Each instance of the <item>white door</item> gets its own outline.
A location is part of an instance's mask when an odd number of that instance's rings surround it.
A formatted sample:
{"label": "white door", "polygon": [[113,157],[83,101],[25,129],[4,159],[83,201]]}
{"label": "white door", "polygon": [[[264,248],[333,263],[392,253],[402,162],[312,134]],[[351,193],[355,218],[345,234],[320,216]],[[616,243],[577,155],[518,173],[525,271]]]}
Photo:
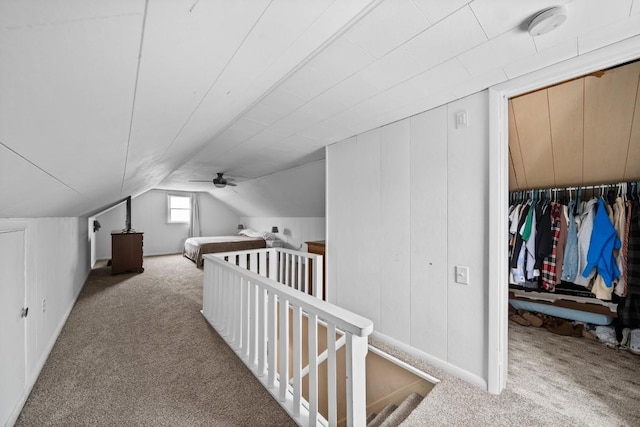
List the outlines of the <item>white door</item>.
{"label": "white door", "polygon": [[20,400],[26,384],[25,367],[26,318],[23,311],[26,302],[25,291],[24,234],[24,230],[0,232],[0,425],[5,425]]}

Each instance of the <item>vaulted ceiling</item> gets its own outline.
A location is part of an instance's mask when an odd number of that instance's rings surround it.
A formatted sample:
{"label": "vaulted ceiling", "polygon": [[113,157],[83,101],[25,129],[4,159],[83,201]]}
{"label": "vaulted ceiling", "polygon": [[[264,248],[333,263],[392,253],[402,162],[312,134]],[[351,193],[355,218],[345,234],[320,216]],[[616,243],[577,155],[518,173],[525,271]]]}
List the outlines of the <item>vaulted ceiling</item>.
{"label": "vaulted ceiling", "polygon": [[[222,171],[246,181],[324,158],[324,146],[355,134],[428,109],[529,72],[640,34],[640,0],[599,1],[417,0],[49,0],[1,0],[0,5],[0,203],[0,217],[80,215],[112,201],[156,187],[211,191],[211,185],[188,183],[189,179],[207,179]],[[533,38],[526,30],[526,22],[539,10],[565,3],[569,12],[567,22],[553,33]]]}

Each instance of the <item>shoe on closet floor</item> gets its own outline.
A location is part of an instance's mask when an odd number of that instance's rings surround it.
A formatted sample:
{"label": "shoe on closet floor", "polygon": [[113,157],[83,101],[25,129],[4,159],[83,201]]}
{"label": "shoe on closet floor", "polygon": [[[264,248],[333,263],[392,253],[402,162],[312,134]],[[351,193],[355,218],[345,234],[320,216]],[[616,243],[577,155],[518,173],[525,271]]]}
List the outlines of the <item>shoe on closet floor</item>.
{"label": "shoe on closet floor", "polygon": [[543,323],[543,320],[539,317],[529,312],[525,311],[521,312],[519,312],[520,316],[527,320],[532,326],[537,327],[541,327]]}
{"label": "shoe on closet floor", "polygon": [[548,322],[545,324],[545,328],[549,331],[556,334],[566,336],[572,336],[575,334],[574,329],[571,323],[565,319],[555,318],[550,318]]}
{"label": "shoe on closet floor", "polygon": [[523,317],[518,314],[514,314],[510,316],[510,320],[511,320],[523,326],[530,326],[531,324],[530,322]]}
{"label": "shoe on closet floor", "polygon": [[630,346],[631,330],[630,328],[624,328],[622,331],[622,340],[620,341],[619,348],[625,350],[629,349]]}

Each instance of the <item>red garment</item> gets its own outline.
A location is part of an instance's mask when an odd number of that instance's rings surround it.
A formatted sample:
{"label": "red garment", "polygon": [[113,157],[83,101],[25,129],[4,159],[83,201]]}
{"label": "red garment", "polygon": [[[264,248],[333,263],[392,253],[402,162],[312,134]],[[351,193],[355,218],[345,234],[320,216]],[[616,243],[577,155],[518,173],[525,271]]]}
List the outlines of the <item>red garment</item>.
{"label": "red garment", "polygon": [[561,225],[561,205],[554,201],[551,205],[551,213],[550,211],[551,221],[552,249],[551,254],[544,258],[542,265],[542,272],[541,276],[542,286],[545,290],[554,291],[557,279],[557,261],[556,257]]}

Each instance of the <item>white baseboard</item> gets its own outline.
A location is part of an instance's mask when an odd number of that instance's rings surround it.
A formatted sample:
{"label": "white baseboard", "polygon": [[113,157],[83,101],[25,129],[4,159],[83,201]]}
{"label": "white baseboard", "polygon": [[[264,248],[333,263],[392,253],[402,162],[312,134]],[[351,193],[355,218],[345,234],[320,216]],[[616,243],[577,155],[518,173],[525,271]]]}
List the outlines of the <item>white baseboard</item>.
{"label": "white baseboard", "polygon": [[412,356],[417,358],[433,366],[485,390],[489,388],[486,380],[476,375],[458,367],[440,359],[423,352],[413,347],[378,332],[374,330],[372,337],[389,345],[397,348]]}
{"label": "white baseboard", "polygon": [[20,399],[11,415],[7,421],[6,426],[13,426],[17,420],[35,384],[56,342],[58,337],[62,330],[81,292],[84,287],[91,272],[91,269],[89,269],[82,283],[82,286],[80,286],[73,297],[73,301],[63,316],[46,347],[35,366],[33,371],[28,380]]}

